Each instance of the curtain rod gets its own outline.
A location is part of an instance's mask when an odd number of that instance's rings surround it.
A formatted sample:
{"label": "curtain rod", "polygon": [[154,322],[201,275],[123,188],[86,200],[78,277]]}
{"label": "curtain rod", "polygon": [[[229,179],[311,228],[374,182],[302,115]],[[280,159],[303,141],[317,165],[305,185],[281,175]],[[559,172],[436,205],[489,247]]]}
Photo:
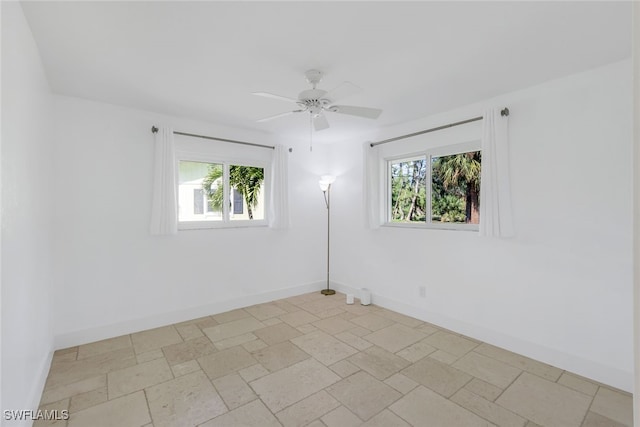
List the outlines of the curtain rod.
{"label": "curtain rod", "polygon": [[[219,141],[232,143],[245,145],[266,148],[275,149],[275,146],[266,145],[248,142],[233,140],[214,137],[194,134],[187,133],[175,131],[173,133],[177,135],[187,136],[199,138]],[[157,133],[159,129],[155,126],[152,126],[151,131],[153,133]]]}
{"label": "curtain rod", "polygon": [[[484,118],[480,116],[469,119],[444,125],[429,129],[388,139],[376,142],[370,143],[370,147],[372,147],[383,144],[419,135],[436,131],[472,122],[478,121]],[[505,108],[501,110],[501,116],[509,116],[509,108]]]}

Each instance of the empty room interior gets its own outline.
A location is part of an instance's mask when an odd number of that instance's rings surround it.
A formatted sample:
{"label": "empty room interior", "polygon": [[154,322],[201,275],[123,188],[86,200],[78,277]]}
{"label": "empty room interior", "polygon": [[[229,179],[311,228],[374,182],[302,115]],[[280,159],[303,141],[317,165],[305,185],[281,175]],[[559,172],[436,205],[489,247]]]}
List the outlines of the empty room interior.
{"label": "empty room interior", "polygon": [[638,311],[636,229],[638,134],[640,7],[632,2],[270,2],[120,2],[2,1],[1,6],[1,306],[1,426],[207,426],[381,426],[518,426],[597,427],[640,426],[633,390],[639,382],[634,327]]}

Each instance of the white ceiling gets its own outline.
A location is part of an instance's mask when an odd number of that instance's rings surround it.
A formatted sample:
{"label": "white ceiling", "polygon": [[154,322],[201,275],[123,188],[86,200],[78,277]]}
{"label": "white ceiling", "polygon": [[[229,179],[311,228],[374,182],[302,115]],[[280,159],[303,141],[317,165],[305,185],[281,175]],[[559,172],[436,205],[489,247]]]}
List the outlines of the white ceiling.
{"label": "white ceiling", "polygon": [[342,140],[379,128],[419,118],[629,57],[631,50],[631,2],[237,2],[26,2],[22,5],[37,42],[53,92],[232,126],[295,137],[309,138],[309,116],[300,114],[257,124],[256,119],[290,110],[293,104],[251,95],[253,91],[266,91],[295,98],[300,91],[309,88],[302,73],[315,67],[326,74],[319,87],[328,90],[347,80],[365,89],[363,93],[346,98],[340,103],[382,108],[384,112],[377,121],[328,113],[333,128],[316,133],[315,141]]}

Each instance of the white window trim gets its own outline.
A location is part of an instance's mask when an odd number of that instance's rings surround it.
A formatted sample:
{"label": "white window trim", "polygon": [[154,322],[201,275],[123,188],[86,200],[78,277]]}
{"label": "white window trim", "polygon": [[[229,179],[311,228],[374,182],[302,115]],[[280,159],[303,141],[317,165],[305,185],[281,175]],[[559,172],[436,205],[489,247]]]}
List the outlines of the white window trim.
{"label": "white window trim", "polygon": [[[431,176],[432,172],[431,167],[431,161],[432,157],[440,157],[475,151],[481,151],[481,141],[477,140],[463,143],[434,147],[421,151],[390,156],[383,158],[383,163],[385,168],[383,189],[384,193],[384,222],[381,227],[441,230],[472,231],[479,231],[479,224],[453,223],[431,223]],[[391,163],[398,160],[405,160],[407,161],[426,158],[428,167],[427,184],[426,193],[427,214],[424,222],[394,222],[390,221],[391,215],[391,202],[392,194],[391,183]]]}
{"label": "white window trim", "polygon": [[[229,211],[229,191],[224,192],[222,220],[208,221],[180,221],[178,216],[178,231],[211,229],[268,227],[269,219],[269,199],[268,195],[271,170],[268,162],[256,160],[249,160],[223,156],[211,155],[199,152],[176,150],[176,170],[179,171],[179,165],[181,161],[188,161],[210,163],[217,163],[223,165],[223,187],[229,189],[229,166],[234,165],[260,167],[264,169],[263,191],[264,195],[264,219],[258,220],[232,220]],[[175,181],[176,190],[179,184],[179,173],[176,172]]]}

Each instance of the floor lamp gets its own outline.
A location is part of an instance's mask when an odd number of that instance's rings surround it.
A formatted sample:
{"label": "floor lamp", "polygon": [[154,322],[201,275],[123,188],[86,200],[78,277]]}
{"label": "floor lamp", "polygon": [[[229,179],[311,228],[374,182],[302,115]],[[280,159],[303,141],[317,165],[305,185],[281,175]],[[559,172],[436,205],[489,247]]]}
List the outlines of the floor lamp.
{"label": "floor lamp", "polygon": [[319,186],[323,193],[327,210],[327,284],[326,288],[321,291],[322,294],[327,295],[331,295],[335,294],[335,290],[330,289],[330,194],[331,184],[335,181],[335,177],[330,175],[323,175],[319,182]]}

